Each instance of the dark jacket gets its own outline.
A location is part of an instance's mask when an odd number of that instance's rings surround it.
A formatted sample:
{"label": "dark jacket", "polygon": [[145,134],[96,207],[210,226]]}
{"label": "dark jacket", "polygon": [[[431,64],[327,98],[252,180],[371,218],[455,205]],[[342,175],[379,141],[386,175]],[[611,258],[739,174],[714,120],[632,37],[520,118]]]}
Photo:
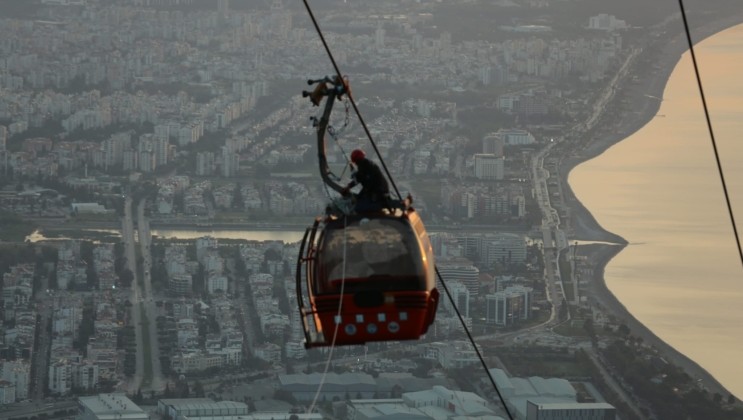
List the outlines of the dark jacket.
{"label": "dark jacket", "polygon": [[365,158],[357,162],[357,171],[353,176],[353,180],[349,186],[352,187],[358,184],[362,184],[362,189],[357,196],[361,197],[369,198],[375,201],[387,197],[389,193],[389,186],[385,177],[377,164]]}

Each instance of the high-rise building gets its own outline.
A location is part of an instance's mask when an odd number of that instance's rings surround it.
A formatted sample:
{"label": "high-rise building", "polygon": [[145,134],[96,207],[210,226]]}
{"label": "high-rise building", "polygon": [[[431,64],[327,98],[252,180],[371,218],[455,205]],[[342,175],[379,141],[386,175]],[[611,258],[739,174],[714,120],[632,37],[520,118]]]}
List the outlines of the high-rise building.
{"label": "high-rise building", "polygon": [[235,153],[227,146],[222,146],[222,166],[221,168],[222,172],[222,176],[227,177],[232,177],[236,176],[239,168],[239,155]]}
{"label": "high-rise building", "polygon": [[[466,286],[460,281],[448,282],[451,295],[453,300],[456,305],[457,309],[462,316],[469,319],[470,305],[470,292]],[[448,299],[444,299],[444,307],[452,314],[456,313],[451,303]]]}
{"label": "high-rise building", "polygon": [[138,158],[138,153],[135,151],[130,149],[128,150],[124,150],[123,155],[122,163],[122,167],[124,171],[133,171],[137,170]]}
{"label": "high-rise building", "polygon": [[102,146],[104,165],[105,168],[121,165],[124,159],[124,151],[131,148],[131,136],[127,133],[117,133],[102,142]]}
{"label": "high-rise building", "polygon": [[512,325],[521,320],[525,320],[529,319],[532,293],[533,289],[531,288],[519,285],[514,285],[496,293],[492,294],[486,296],[486,322],[504,326]]}
{"label": "high-rise building", "polygon": [[382,26],[378,26],[375,32],[375,48],[380,49],[385,47],[385,30]]}
{"label": "high-rise building", "polygon": [[156,138],[162,138],[169,139],[171,131],[171,126],[167,124],[159,124],[154,127],[154,134]]}
{"label": "high-rise building", "polygon": [[7,129],[4,125],[0,125],[0,152],[2,152],[6,151],[6,146],[8,135]]}
{"label": "high-rise building", "polygon": [[169,290],[172,295],[177,296],[186,296],[191,294],[192,290],[192,278],[191,274],[184,274],[174,274],[170,276],[169,283]]}
{"label": "high-rise building", "polygon": [[218,0],[217,5],[218,3],[218,12],[225,15],[229,13],[229,0]]}
{"label": "high-rise building", "polygon": [[168,137],[164,137],[154,136],[153,144],[155,155],[156,166],[164,165],[168,163],[169,153],[170,147]]}
{"label": "high-rise building", "polygon": [[65,358],[50,365],[48,374],[49,378],[48,387],[51,392],[65,395],[71,391],[73,384],[73,367],[71,362]]}
{"label": "high-rise building", "polygon": [[198,152],[196,158],[196,174],[199,176],[207,176],[212,174],[214,170],[215,161],[214,152]]}
{"label": "high-rise building", "polygon": [[99,377],[99,366],[91,361],[86,361],[76,366],[73,378],[74,387],[89,390],[94,388],[98,385]]}

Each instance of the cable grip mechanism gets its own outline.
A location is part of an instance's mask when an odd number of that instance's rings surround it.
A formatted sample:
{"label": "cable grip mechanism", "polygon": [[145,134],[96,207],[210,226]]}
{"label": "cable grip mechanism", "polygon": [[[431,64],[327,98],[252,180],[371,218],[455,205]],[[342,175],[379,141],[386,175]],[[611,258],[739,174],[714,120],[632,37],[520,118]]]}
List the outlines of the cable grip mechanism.
{"label": "cable grip mechanism", "polygon": [[348,86],[348,80],[345,76],[342,80],[337,76],[325,76],[324,78],[318,79],[310,79],[307,81],[308,85],[318,84],[313,91],[302,91],[302,97],[310,97],[310,100],[314,106],[319,106],[319,105],[323,97],[333,94],[337,99],[342,99],[342,95],[350,93]]}

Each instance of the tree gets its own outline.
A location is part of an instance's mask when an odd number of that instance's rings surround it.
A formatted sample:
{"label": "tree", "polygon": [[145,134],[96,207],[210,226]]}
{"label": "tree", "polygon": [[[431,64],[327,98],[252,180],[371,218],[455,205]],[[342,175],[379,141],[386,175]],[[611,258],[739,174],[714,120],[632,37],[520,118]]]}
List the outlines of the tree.
{"label": "tree", "polygon": [[137,390],[137,392],[133,397],[133,402],[138,403],[136,404],[141,404],[143,400],[143,395],[141,389],[141,388]]}
{"label": "tree", "polygon": [[134,275],[130,269],[126,268],[124,269],[123,269],[119,275],[119,281],[121,286],[124,287],[131,287],[131,285],[134,279]]}
{"label": "tree", "polygon": [[241,183],[237,183],[237,184],[234,191],[233,203],[232,207],[238,209],[244,209],[244,201],[241,190],[242,190],[242,186]]}
{"label": "tree", "polygon": [[202,398],[203,398],[205,394],[203,386],[200,381],[196,381],[194,385],[193,392],[195,397]]}

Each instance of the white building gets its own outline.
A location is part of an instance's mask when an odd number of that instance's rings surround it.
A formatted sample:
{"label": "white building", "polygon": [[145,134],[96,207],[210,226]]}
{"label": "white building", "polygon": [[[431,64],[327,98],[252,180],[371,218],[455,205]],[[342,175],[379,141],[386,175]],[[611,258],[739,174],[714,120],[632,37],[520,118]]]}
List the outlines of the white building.
{"label": "white building", "polygon": [[102,205],[98,203],[72,203],[71,208],[74,213],[81,214],[91,213],[94,214],[102,214],[112,212],[108,210]]}
{"label": "white building", "polygon": [[526,420],[533,420],[612,420],[616,420],[616,408],[607,403],[588,403],[566,402],[543,402],[543,403],[527,400],[527,411]]}
{"label": "white building", "polygon": [[438,265],[439,273],[444,280],[449,282],[454,281],[458,281],[465,285],[469,291],[471,296],[477,296],[479,293],[479,269],[472,265],[457,261],[449,261],[441,260]]}
{"label": "white building", "polygon": [[470,342],[464,341],[454,341],[452,342],[437,342],[425,344],[423,357],[437,361],[444,369],[457,368],[474,365],[480,363],[477,353]]}
{"label": "white building", "polygon": [[205,237],[197,238],[196,241],[196,251],[197,259],[200,263],[204,264],[204,259],[210,249],[214,250],[218,249],[218,241],[215,237],[206,236]]}
{"label": "white building", "polygon": [[65,395],[71,391],[73,384],[73,365],[68,359],[63,359],[54,363],[50,364],[48,371],[49,377],[48,384],[49,390],[53,393],[57,393],[61,395]]}
{"label": "white building", "polygon": [[483,256],[483,261],[490,266],[494,264],[501,265],[524,264],[526,260],[527,250],[526,241],[522,235],[509,233],[498,233],[492,238],[486,238],[485,252]]}
{"label": "white building", "polygon": [[504,178],[505,164],[505,159],[494,154],[474,154],[475,170],[475,176],[477,179],[488,180],[501,180]]}
{"label": "white building", "polygon": [[99,367],[97,364],[90,361],[85,361],[76,366],[74,370],[73,383],[76,388],[84,389],[88,390],[93,389],[98,385],[99,379]]}
{"label": "white building", "polygon": [[182,273],[180,274],[174,274],[170,276],[169,281],[169,290],[172,295],[177,296],[185,296],[189,295],[192,291],[192,284],[193,282],[191,274]]}
{"label": "white building", "polygon": [[135,404],[124,394],[100,394],[96,396],[78,397],[78,403],[79,411],[76,420],[118,420],[122,419],[131,420],[149,420],[149,416],[140,407]]}
{"label": "white building", "polygon": [[503,139],[504,145],[509,146],[517,146],[530,145],[536,143],[536,139],[532,134],[525,130],[517,129],[500,129],[496,134]]}
{"label": "white building", "polygon": [[160,416],[174,420],[195,419],[203,417],[207,417],[211,419],[226,416],[240,416],[244,419],[250,413],[247,405],[241,402],[225,401],[216,402],[208,398],[185,398],[183,399],[162,399],[158,401],[157,408],[157,412]]}
{"label": "white building", "polygon": [[[614,420],[616,415],[614,407],[605,403],[577,403],[577,393],[569,381],[559,378],[552,378],[532,377],[526,378],[508,377],[503,370],[495,368],[488,370],[505,400],[510,412],[517,418],[531,420],[584,419],[589,420]],[[491,385],[487,381],[484,385]]]}
{"label": "white building", "polygon": [[228,280],[226,276],[218,275],[209,276],[207,283],[208,293],[213,294],[219,291],[226,293],[228,289]]}
{"label": "white building", "polygon": [[[461,315],[466,318],[469,318],[470,308],[470,291],[461,281],[448,281],[448,285],[452,298],[456,304],[458,310]],[[452,314],[456,314],[451,303],[448,299],[444,299],[443,301],[444,307]]]}
{"label": "white building", "polygon": [[207,176],[212,175],[214,170],[215,164],[215,157],[213,152],[198,152],[196,158],[196,175],[201,176]]}
{"label": "white building", "polygon": [[596,16],[589,17],[588,29],[610,31],[622,29],[626,29],[628,27],[626,21],[618,19],[617,20],[615,16],[606,14],[607,13],[602,13]]}
{"label": "white building", "polygon": [[254,356],[263,360],[267,361],[271,363],[280,363],[281,359],[281,347],[275,344],[271,343],[265,343],[254,348]]}
{"label": "white building", "polygon": [[443,386],[437,385],[430,390],[406,393],[401,396],[406,405],[419,410],[430,418],[453,418],[454,415],[470,419],[500,419],[488,405],[487,401],[475,393],[469,392],[450,390]]}
{"label": "white building", "polygon": [[175,372],[183,374],[191,372],[202,371],[210,368],[221,367],[222,365],[222,358],[220,355],[216,355],[204,353],[186,353],[188,354],[174,355],[171,360],[171,367]]}
{"label": "white building", "polygon": [[27,361],[17,360],[15,361],[3,361],[0,365],[0,379],[13,383],[15,387],[15,397],[19,400],[24,400],[28,398],[30,381],[30,365]]}
{"label": "white building", "polygon": [[533,289],[520,285],[514,285],[508,287],[503,290],[491,295],[486,295],[486,322],[506,326],[511,325],[521,320],[529,320]]}
{"label": "white building", "polygon": [[0,404],[10,404],[16,402],[16,391],[15,384],[5,380],[0,379]]}

